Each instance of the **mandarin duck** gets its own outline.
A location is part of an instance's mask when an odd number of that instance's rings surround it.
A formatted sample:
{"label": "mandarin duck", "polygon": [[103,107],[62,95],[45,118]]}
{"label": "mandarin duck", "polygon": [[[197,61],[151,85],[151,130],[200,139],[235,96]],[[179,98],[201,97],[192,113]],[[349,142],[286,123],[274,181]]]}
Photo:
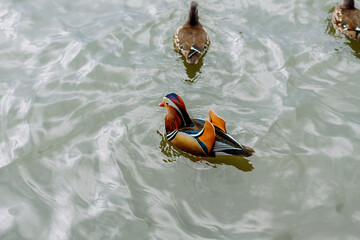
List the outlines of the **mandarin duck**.
{"label": "mandarin duck", "polygon": [[344,34],[349,37],[357,40],[360,41],[360,10],[356,8],[355,7],[354,0],[344,0],[342,4],[341,2],[335,9],[333,16],[333,23],[336,29],[343,33]]}
{"label": "mandarin duck", "polygon": [[247,157],[251,156],[254,152],[254,150],[239,143],[227,133],[225,126],[225,121],[211,110],[209,110],[209,119],[205,120],[190,117],[186,109],[185,104],[181,97],[174,93],[171,93],[164,97],[162,102],[158,105],[166,108],[165,124],[167,140],[176,147],[181,150],[197,156],[210,157],[232,155]]}
{"label": "mandarin duck", "polygon": [[210,39],[208,34],[204,27],[200,24],[198,15],[197,2],[191,1],[190,8],[188,18],[186,22],[176,30],[174,37],[174,42],[176,49],[185,56],[186,60],[189,64],[197,64],[200,58],[205,54],[209,47],[210,43]]}

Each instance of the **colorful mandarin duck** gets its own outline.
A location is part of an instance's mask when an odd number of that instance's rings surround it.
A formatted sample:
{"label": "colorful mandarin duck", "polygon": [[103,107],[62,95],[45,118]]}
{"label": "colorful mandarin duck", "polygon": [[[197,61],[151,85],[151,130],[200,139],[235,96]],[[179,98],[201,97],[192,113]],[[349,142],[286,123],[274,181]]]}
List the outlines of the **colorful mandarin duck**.
{"label": "colorful mandarin duck", "polygon": [[344,34],[349,37],[357,40],[360,41],[360,10],[356,8],[355,9],[354,0],[344,0],[342,4],[341,2],[336,8],[333,15],[333,23],[336,29],[337,29]]}
{"label": "colorful mandarin duck", "polygon": [[181,26],[177,30],[174,36],[174,43],[177,50],[182,53],[185,57],[187,62],[191,64],[197,64],[199,60],[206,52],[209,47],[210,43],[210,39],[208,34],[199,21],[198,14],[197,3],[193,1],[190,5],[188,20]]}
{"label": "colorful mandarin duck", "polygon": [[239,143],[227,133],[225,126],[225,121],[214,113],[212,110],[209,110],[209,119],[205,120],[192,118],[188,115],[185,105],[181,97],[174,93],[171,93],[163,98],[163,102],[158,105],[166,108],[167,112],[165,119],[165,127],[168,141],[178,148],[184,151],[197,156],[208,156],[213,157],[221,155],[235,155],[245,157],[251,156],[254,152],[254,150]]}

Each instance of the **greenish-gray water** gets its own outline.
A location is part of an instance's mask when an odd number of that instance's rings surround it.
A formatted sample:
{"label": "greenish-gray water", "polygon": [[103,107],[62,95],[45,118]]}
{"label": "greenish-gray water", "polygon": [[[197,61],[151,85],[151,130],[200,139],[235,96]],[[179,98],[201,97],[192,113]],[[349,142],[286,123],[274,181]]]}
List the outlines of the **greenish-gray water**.
{"label": "greenish-gray water", "polygon": [[[360,67],[360,44],[335,33],[331,23],[331,15],[338,1],[259,0],[223,1],[198,1],[200,21],[209,33],[212,42],[208,52],[197,66],[188,65],[174,49],[172,39],[175,31],[187,18],[189,1],[108,1],[2,0],[0,7],[0,240],[40,239],[266,239],[277,240],[360,239],[360,140]],[[164,96],[174,91],[183,98],[190,116],[206,118],[209,107],[226,120],[228,130],[236,140],[255,149],[256,153],[248,159],[214,159],[199,161],[169,145],[164,136],[164,109],[157,107]]]}

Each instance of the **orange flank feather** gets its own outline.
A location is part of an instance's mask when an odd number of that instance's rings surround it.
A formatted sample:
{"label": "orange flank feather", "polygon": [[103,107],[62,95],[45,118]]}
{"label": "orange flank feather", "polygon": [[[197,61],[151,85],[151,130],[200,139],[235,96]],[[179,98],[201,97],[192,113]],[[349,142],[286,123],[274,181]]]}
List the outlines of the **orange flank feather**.
{"label": "orange flank feather", "polygon": [[210,109],[209,110],[209,121],[215,126],[219,128],[224,132],[226,133],[227,132],[225,126],[225,122],[222,118],[218,116]]}
{"label": "orange flank feather", "polygon": [[215,129],[213,125],[211,124],[209,120],[206,120],[204,126],[204,131],[203,133],[198,139],[203,142],[206,146],[208,151],[207,154],[209,154],[212,149],[215,139]]}

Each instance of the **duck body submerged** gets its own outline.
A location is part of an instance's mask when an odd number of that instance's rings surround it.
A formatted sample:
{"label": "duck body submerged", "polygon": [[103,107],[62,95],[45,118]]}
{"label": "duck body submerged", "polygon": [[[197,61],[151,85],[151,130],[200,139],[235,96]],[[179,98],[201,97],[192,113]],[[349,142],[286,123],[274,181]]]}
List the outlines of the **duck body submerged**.
{"label": "duck body submerged", "polygon": [[197,64],[200,58],[205,54],[209,47],[210,43],[210,39],[208,34],[204,27],[200,23],[198,18],[198,14],[197,3],[193,1],[190,5],[188,20],[181,26],[176,30],[174,37],[174,44],[177,50],[185,56],[187,62],[191,64]]}
{"label": "duck body submerged", "polygon": [[360,10],[355,7],[354,0],[344,0],[344,2],[339,4],[335,9],[333,16],[333,21],[334,27],[342,33],[351,38],[360,41]]}
{"label": "duck body submerged", "polygon": [[211,110],[209,110],[209,119],[205,120],[196,118],[190,118],[186,110],[184,102],[179,96],[174,93],[171,93],[164,97],[163,102],[159,105],[166,108],[167,112],[165,119],[165,127],[168,141],[176,147],[184,151],[197,156],[212,157],[224,155],[229,155],[247,157],[251,156],[254,152],[254,150],[239,143],[232,137],[227,132],[225,128],[225,121],[219,117]]}

